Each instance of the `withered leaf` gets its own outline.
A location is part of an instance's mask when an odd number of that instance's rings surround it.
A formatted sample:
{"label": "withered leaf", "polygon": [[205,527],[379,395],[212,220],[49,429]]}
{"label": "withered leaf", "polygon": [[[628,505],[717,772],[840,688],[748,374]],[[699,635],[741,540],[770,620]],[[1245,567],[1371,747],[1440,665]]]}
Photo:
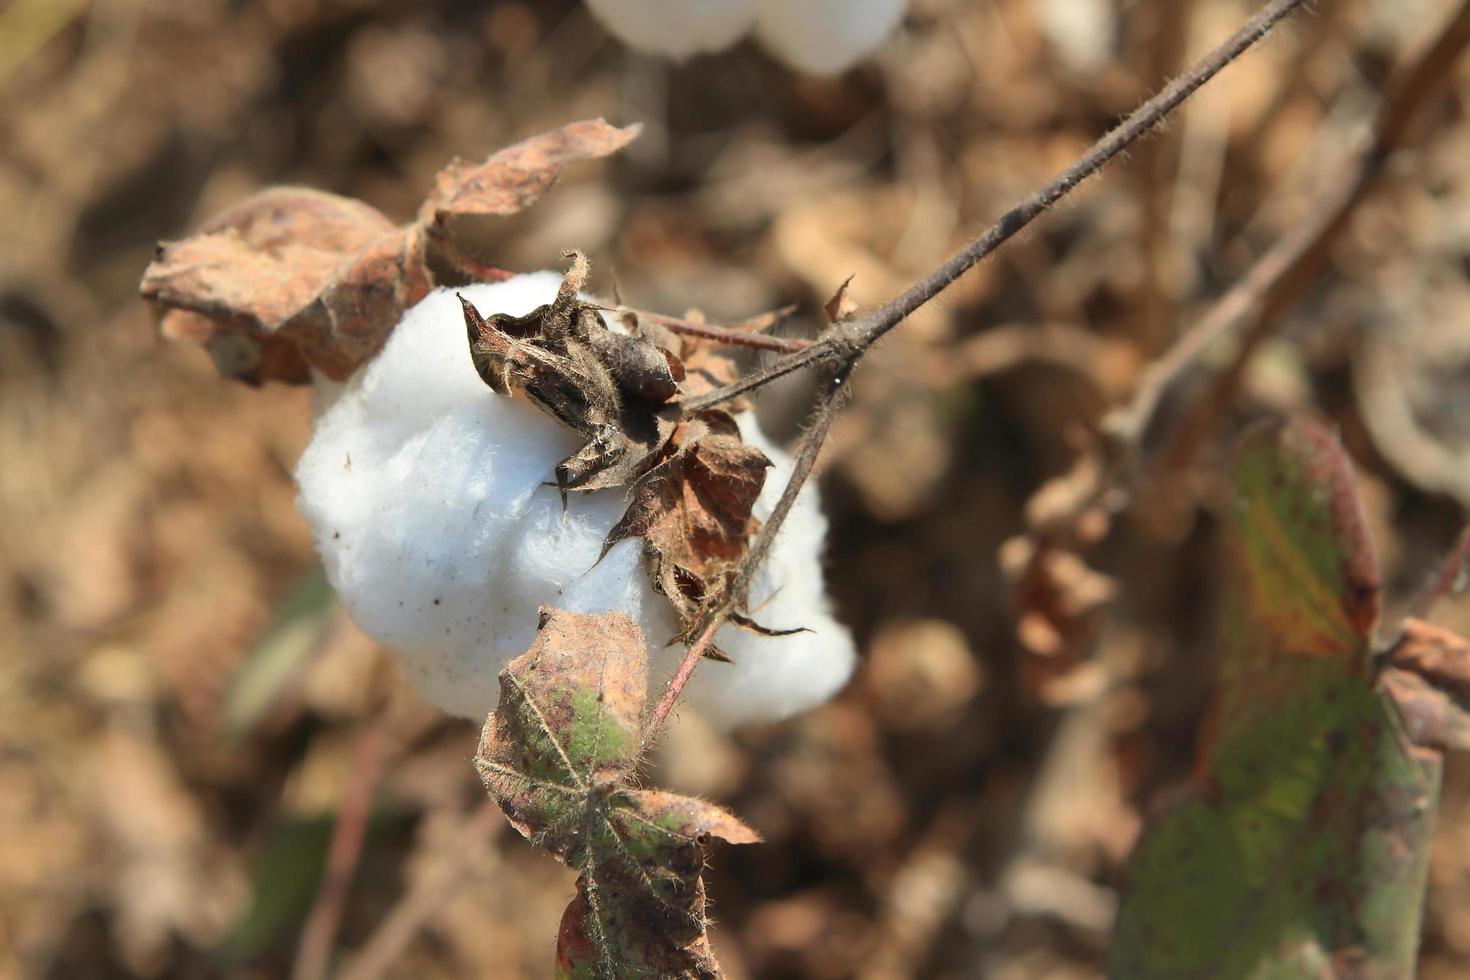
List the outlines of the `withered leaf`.
{"label": "withered leaf", "polygon": [[[486,384],[497,393],[524,392],[533,403],[587,439],[581,448],[554,467],[555,485],[563,492],[629,487],[629,506],[604,541],[603,553],[624,538],[644,537],[654,558],[653,585],[670,600],[686,630],[709,594],[735,575],[757,522],[751,514],[771,461],[759,450],[744,443],[734,419],[725,411],[708,411],[683,420],[673,396],[684,390],[690,376],[671,346],[685,349],[682,339],[653,323],[642,325],[631,311],[621,321],[630,333],[619,334],[606,327],[600,308],[579,298],[589,270],[584,255],[568,252],[573,262],[554,300],[521,317],[494,312],[485,315],[462,298],[472,363]],[[733,619],[741,626],[769,633],[738,613]]]}
{"label": "withered leaf", "polygon": [[[683,336],[679,351],[684,377],[680,385],[681,393],[687,398],[710,392],[733,383],[740,373],[736,362],[713,344]],[[739,410],[747,404],[742,398],[730,403],[734,410]]]}
{"label": "withered leaf", "polygon": [[582,253],[568,252],[573,262],[554,300],[521,317],[495,312],[486,316],[461,296],[471,359],[482,380],[498,394],[524,393],[533,404],[587,439],[583,446],[554,467],[555,484],[563,493],[625,486],[652,465],[671,433],[679,411],[670,401],[678,391],[679,362],[645,337],[617,334],[608,329],[597,308],[578,297],[589,267]]}
{"label": "withered leaf", "polygon": [[1406,735],[1416,744],[1427,748],[1464,750],[1470,747],[1470,643],[1451,631],[1414,619],[1405,620],[1401,638],[1388,656],[1388,665],[1380,677],[1380,683],[1392,698],[1403,720]]}
{"label": "withered leaf", "polygon": [[436,176],[433,189],[418,212],[418,223],[426,236],[429,265],[443,283],[455,285],[487,278],[485,271],[495,271],[491,250],[494,246],[492,227],[485,219],[515,214],[533,204],[552,187],[562,170],[571,163],[611,155],[630,143],[642,131],[639,124],[618,128],[598,119],[574,122],[497,151],[481,164],[454,161]]}
{"label": "withered leaf", "polygon": [[455,216],[506,215],[528,206],[550,187],[566,164],[613,153],[637,135],[637,126],[619,129],[599,120],[577,122],[502,150],[480,165],[453,164],[440,174],[416,222],[400,227],[366,204],[323,192],[289,187],[263,191],[215,216],[192,237],[162,245],[140,282],[140,294],[163,311],[160,327],[165,336],[199,341],[209,349],[221,374],[254,384],[272,380],[306,384],[313,368],[340,381],[377,352],[404,312],[435,286],[507,278],[469,238],[461,242]]}
{"label": "withered leaf", "polygon": [[757,842],[758,836],[726,810],[692,798],[632,786],[640,745],[646,690],[646,651],[640,629],[624,613],[581,614],[543,609],[540,630],[530,650],[501,671],[501,701],[485,725],[475,763],[486,788],[519,833],[579,872],[577,895],[564,914],[558,942],[558,975],[583,977],[718,977],[720,971],[709,945],[703,883],[704,847],[714,837],[736,844]]}
{"label": "withered leaf", "polygon": [[389,329],[404,309],[429,290],[410,229],[396,229],[387,218],[361,202],[305,188],[275,188],[250,197],[215,217],[192,237],[161,247],[140,283],[141,295],[166,310],[160,326],[166,336],[203,340],[223,374],[256,384],[267,380],[308,381],[310,365],[339,380],[378,349],[386,332],[378,327],[387,316]]}
{"label": "withered leaf", "polygon": [[653,555],[655,586],[671,600],[684,623],[690,622],[711,588],[721,584],[735,571],[744,555],[749,537],[759,525],[752,512],[771,462],[762,451],[743,442],[733,417],[717,409],[680,422],[670,437],[666,457],[632,485],[628,509],[606,538],[604,551],[623,539],[642,536]]}

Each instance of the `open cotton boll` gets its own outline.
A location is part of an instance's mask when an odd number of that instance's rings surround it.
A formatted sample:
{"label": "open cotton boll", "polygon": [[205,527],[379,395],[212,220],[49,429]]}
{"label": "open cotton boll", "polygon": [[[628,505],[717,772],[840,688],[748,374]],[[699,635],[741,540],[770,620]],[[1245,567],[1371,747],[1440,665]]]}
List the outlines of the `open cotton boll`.
{"label": "open cotton boll", "polygon": [[749,30],[754,16],[754,0],[587,0],[587,5],[608,30],[631,48],[682,60],[700,53],[720,51],[731,46]]}
{"label": "open cotton boll", "polygon": [[756,0],[757,8],[755,32],[762,44],[776,56],[793,68],[813,74],[834,74],[850,67],[877,47],[902,18],[908,0]]}
{"label": "open cotton boll", "polygon": [[[427,700],[454,714],[481,720],[497,703],[499,669],[530,646],[542,604],[585,613],[620,609],[638,621],[654,649],[652,681],[661,685],[682,651],[661,646],[677,629],[668,601],[651,589],[637,539],[619,543],[598,563],[602,542],[627,505],[622,491],[572,493],[565,517],[557,491],[545,486],[556,463],[579,447],[580,437],[520,397],[497,396],[481,381],[469,357],[461,308],[452,291],[439,289],[408,312],[384,348],[322,412],[297,469],[301,509],[309,523],[330,579],[363,631],[393,648],[407,678]],[[718,640],[736,663],[704,663],[687,691],[689,702],[719,724],[780,718],[822,702],[844,684],[856,660],[850,635],[829,614],[820,564],[825,526],[814,491],[804,491],[752,588],[751,609],[757,621],[773,628],[806,627],[812,632],[769,638],[728,626]],[[522,315],[553,299],[562,276],[546,271],[460,290],[482,311]],[[742,433],[775,461],[755,513],[768,514],[791,467],[791,460],[764,441],[751,417],[740,418]]]}

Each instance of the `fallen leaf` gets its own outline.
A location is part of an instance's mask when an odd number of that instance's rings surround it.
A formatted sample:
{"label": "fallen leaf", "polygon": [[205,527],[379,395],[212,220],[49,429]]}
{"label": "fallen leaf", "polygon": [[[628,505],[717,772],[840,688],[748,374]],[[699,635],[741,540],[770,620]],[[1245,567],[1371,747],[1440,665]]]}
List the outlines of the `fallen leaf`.
{"label": "fallen leaf", "polygon": [[632,786],[641,745],[646,686],[646,647],[639,628],[624,613],[581,614],[543,608],[538,636],[529,651],[501,671],[501,701],[486,723],[475,762],[485,787],[520,834],[579,872],[578,893],[564,915],[558,941],[558,975],[581,977],[716,977],[721,975],[708,941],[702,873],[705,845],[714,837],[736,844],[757,842],[757,835],[727,811],[696,799]]}

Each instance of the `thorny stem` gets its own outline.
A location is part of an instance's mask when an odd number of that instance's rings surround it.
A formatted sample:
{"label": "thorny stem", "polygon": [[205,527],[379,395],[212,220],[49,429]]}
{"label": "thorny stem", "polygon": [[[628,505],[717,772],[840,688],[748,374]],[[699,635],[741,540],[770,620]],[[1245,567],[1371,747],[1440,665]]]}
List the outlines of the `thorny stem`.
{"label": "thorny stem", "polygon": [[1012,209],[933,272],[878,309],[856,320],[836,323],[818,341],[724,387],[682,403],[686,417],[717,406],[803,367],[827,363],[833,372],[815,410],[790,477],[777,504],[748,549],[733,580],[708,603],[691,634],[696,637],[663,692],[644,729],[643,744],[645,751],[668,717],[700,661],[713,647],[715,635],[744,596],[814,466],[838,410],[843,388],[853,368],[871,345],[972,268],[1139,138],[1156,128],[1171,111],[1269,32],[1305,0],[1273,0],[1247,24],[1091,147],[1078,161]]}
{"label": "thorny stem", "polygon": [[693,414],[731,400],[801,368],[819,362],[853,365],[871,345],[972,268],[1129,146],[1163,122],[1170,112],[1263,37],[1278,23],[1303,4],[1305,0],[1273,0],[1248,23],[1093,145],[1080,159],[1012,209],[933,272],[878,309],[854,321],[836,324],[815,345],[785,357],[724,387],[683,403],[684,413]]}

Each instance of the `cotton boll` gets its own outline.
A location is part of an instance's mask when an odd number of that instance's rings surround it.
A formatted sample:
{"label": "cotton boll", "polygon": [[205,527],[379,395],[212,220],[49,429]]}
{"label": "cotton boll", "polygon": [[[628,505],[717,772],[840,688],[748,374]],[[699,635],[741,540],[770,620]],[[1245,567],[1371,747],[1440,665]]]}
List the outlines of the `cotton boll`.
{"label": "cotton boll", "polygon": [[587,0],[588,6],[609,31],[629,46],[638,50],[682,60],[699,53],[719,51],[731,46],[749,30],[754,15],[753,0]]}
{"label": "cotton boll", "polygon": [[[310,524],[330,578],[363,631],[394,648],[405,675],[426,698],[450,713],[480,719],[496,704],[499,669],[530,646],[541,604],[585,612],[621,610],[637,619],[655,650],[653,682],[662,684],[682,651],[660,646],[677,631],[668,601],[650,588],[638,541],[620,542],[598,563],[602,542],[627,505],[620,490],[571,495],[565,516],[556,490],[545,486],[556,463],[578,448],[579,437],[520,397],[497,396],[481,381],[469,358],[462,315],[453,292],[441,289],[409,311],[384,348],[322,412],[297,470],[301,509]],[[851,638],[827,613],[819,559],[826,528],[813,491],[801,495],[752,591],[752,613],[764,626],[809,628],[814,632],[769,639],[730,626],[718,638],[736,664],[703,664],[689,689],[689,702],[721,724],[785,716],[824,700],[845,682],[855,661]],[[481,311],[521,315],[554,298],[561,276],[540,273],[461,290]],[[792,462],[766,443],[751,419],[741,418],[742,432],[776,461],[756,510],[768,515]]]}
{"label": "cotton boll", "polygon": [[1034,0],[1035,12],[1042,31],[1072,70],[1085,73],[1101,71],[1110,60],[1116,40],[1118,14],[1110,0]]}
{"label": "cotton boll", "polygon": [[876,48],[902,18],[908,0],[757,0],[756,35],[768,50],[792,67],[813,74],[832,74],[845,70]]}

